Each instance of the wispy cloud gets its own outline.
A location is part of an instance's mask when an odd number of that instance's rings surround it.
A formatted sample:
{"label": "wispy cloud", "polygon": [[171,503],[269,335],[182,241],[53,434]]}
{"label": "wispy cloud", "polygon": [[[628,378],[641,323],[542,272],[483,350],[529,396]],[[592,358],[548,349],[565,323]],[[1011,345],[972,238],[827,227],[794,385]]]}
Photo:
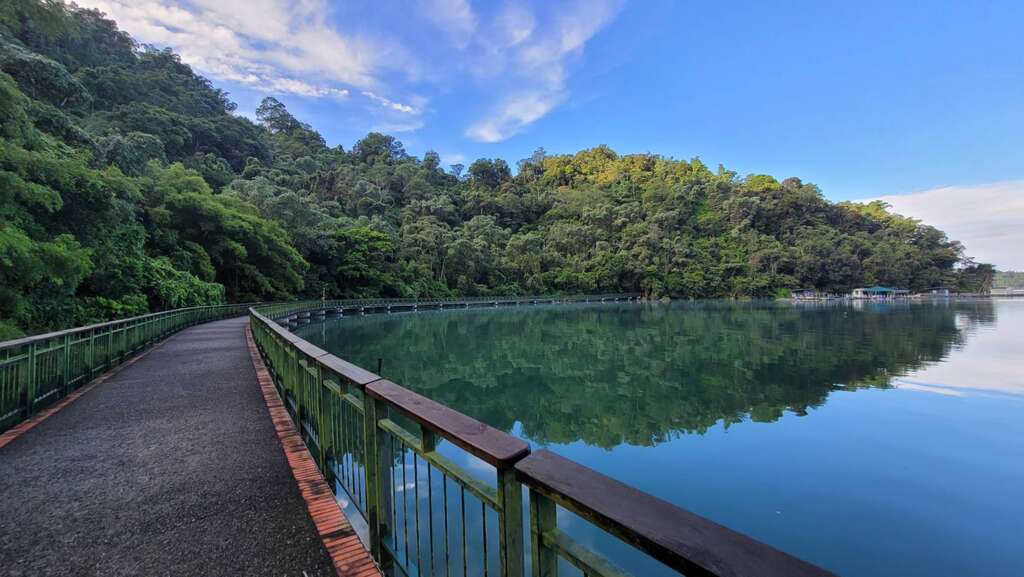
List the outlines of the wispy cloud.
{"label": "wispy cloud", "polygon": [[81,7],[98,9],[117,21],[119,27],[146,43],[173,47],[185,63],[212,77],[236,82],[262,91],[317,97],[344,97],[349,94],[344,85],[369,88],[379,84],[375,74],[385,63],[381,56],[390,52],[375,41],[353,35],[344,35],[326,22],[325,16],[330,10],[325,0],[304,0],[297,2],[281,0],[192,0],[187,3],[180,0],[75,0]]}
{"label": "wispy cloud", "polygon": [[507,46],[515,46],[531,37],[536,29],[536,19],[533,13],[521,4],[510,2],[501,10],[496,18],[495,24],[498,33],[497,38]]}
{"label": "wispy cloud", "polygon": [[477,27],[477,16],[467,0],[433,0],[423,4],[424,13],[438,28],[444,32],[457,48],[462,49],[466,48],[472,39]]}
{"label": "wispy cloud", "polygon": [[499,142],[518,132],[530,124],[543,117],[560,103],[563,97],[562,93],[551,91],[539,91],[509,97],[499,104],[495,111],[490,116],[471,125],[466,131],[466,135],[475,140],[488,143]]}
{"label": "wispy cloud", "polygon": [[100,9],[141,42],[174,49],[184,62],[212,80],[229,82],[259,92],[343,101],[349,125],[393,132],[408,132],[423,127],[433,110],[424,94],[453,103],[464,94],[473,115],[466,123],[454,126],[464,137],[483,142],[499,142],[515,135],[564,104],[571,96],[570,79],[588,42],[618,16],[623,0],[570,0],[564,3],[548,3],[537,0],[506,0],[494,6],[465,0],[430,0],[402,15],[403,22],[396,23],[389,11],[385,18],[371,10],[325,0],[75,0],[81,7]]}
{"label": "wispy cloud", "polygon": [[511,137],[550,112],[567,99],[569,91],[567,87],[568,67],[573,57],[581,55],[587,42],[617,16],[623,4],[618,0],[580,0],[559,7],[543,14],[544,20],[538,24],[538,14],[523,4],[510,3],[498,13],[493,22],[477,39],[483,55],[475,71],[478,76],[489,77],[506,74],[519,88],[496,104],[489,114],[470,125],[465,132],[467,137],[484,142],[498,142]]}
{"label": "wispy cloud", "polygon": [[371,127],[371,131],[385,133],[395,133],[412,132],[421,129],[425,124],[422,119],[417,118],[405,121],[386,121],[375,124]]}
{"label": "wispy cloud", "polygon": [[919,219],[944,231],[952,238],[961,241],[965,246],[969,255],[982,262],[990,262],[1002,269],[1024,270],[1024,186],[1024,181],[1010,181],[982,185],[942,187],[915,193],[885,196],[879,199],[891,205],[894,212]]}
{"label": "wispy cloud", "polygon": [[419,110],[411,105],[393,101],[369,91],[362,91],[363,95],[384,107],[391,110],[407,114],[419,114]]}

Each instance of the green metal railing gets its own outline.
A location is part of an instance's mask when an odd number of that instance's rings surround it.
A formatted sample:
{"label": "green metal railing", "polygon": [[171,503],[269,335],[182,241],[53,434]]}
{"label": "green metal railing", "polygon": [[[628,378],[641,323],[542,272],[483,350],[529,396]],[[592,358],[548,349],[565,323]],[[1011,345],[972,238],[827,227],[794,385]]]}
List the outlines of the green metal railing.
{"label": "green metal railing", "polygon": [[558,509],[568,511],[680,573],[688,575],[829,575],[824,570],[546,451],[531,452],[526,443],[343,360],[299,338],[275,322],[322,314],[393,310],[397,307],[462,306],[636,299],[636,295],[603,295],[586,297],[515,297],[432,301],[383,299],[275,304],[250,309],[251,331],[279,392],[325,478],[337,490],[345,492],[368,526],[368,548],[387,574],[411,577],[424,575],[521,577],[527,572],[538,577],[557,576],[561,558],[585,574],[609,577],[627,574],[593,550],[576,541],[558,527]]}
{"label": "green metal railing", "polygon": [[30,417],[40,409],[69,394],[103,372],[117,366],[129,356],[140,351],[180,329],[200,323],[244,314],[253,304],[243,304],[184,308],[12,340],[0,343],[0,432]]}

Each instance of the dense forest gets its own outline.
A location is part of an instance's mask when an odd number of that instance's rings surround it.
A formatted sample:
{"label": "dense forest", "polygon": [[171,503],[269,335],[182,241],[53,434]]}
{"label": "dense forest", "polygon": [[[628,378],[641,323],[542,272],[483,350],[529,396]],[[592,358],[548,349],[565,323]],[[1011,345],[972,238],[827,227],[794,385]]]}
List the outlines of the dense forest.
{"label": "dense forest", "polygon": [[657,298],[773,297],[807,286],[836,292],[876,282],[919,290],[942,285],[977,291],[991,283],[992,267],[967,259],[961,245],[933,227],[887,212],[885,204],[829,203],[812,183],[710,168],[697,159],[679,160],[651,154],[620,155],[603,145],[571,155],[547,155],[542,148],[513,168],[502,159],[480,159],[467,166],[442,167],[437,153],[413,157],[391,136],[371,133],[348,149],[327,146],[323,137],[271,96],[262,101],[254,121],[236,114],[229,95],[195,73],[171,51],[140,45],[99,12],[66,6],[55,0],[4,0],[0,14],[0,338],[174,307],[229,301],[277,300],[301,297],[414,296],[633,291]]}
{"label": "dense forest", "polygon": [[993,287],[1003,288],[1024,289],[1024,272],[1018,271],[996,271],[992,283]]}

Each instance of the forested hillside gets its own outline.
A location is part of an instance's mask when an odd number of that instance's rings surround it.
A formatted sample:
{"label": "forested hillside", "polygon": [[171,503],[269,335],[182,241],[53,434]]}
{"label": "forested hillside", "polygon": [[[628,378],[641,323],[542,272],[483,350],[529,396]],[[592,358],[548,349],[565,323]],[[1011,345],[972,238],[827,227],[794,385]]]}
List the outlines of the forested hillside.
{"label": "forested hillside", "polygon": [[991,267],[966,260],[961,245],[935,228],[887,212],[884,204],[830,204],[813,184],[706,167],[699,159],[677,160],[652,154],[619,155],[604,145],[572,155],[548,155],[541,149],[513,169],[501,159],[480,159],[468,166],[441,167],[438,154],[411,157],[393,137],[371,133],[348,149],[327,146],[321,135],[270,96],[258,108],[256,122],[235,114],[229,96],[182,63],[173,52],[139,45],[99,13],[35,0],[5,0],[0,15],[0,337],[192,304],[305,297],[428,296],[528,293],[630,291],[687,298],[775,296],[800,287],[840,290],[877,283],[920,289],[945,285],[975,290],[991,281]]}
{"label": "forested hillside", "polygon": [[1003,288],[1024,289],[1024,272],[1018,271],[996,271],[994,277],[992,285],[994,287]]}

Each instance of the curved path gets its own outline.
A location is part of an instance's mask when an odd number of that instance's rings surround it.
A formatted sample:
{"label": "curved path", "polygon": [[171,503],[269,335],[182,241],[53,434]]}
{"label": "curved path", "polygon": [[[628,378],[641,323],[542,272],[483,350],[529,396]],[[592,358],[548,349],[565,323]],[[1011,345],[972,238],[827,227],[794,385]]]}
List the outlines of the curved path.
{"label": "curved path", "polygon": [[13,576],[252,575],[311,577],[334,575],[335,570],[309,515],[268,413],[244,337],[245,317],[192,327],[174,335],[100,385],[0,449],[0,574]]}

